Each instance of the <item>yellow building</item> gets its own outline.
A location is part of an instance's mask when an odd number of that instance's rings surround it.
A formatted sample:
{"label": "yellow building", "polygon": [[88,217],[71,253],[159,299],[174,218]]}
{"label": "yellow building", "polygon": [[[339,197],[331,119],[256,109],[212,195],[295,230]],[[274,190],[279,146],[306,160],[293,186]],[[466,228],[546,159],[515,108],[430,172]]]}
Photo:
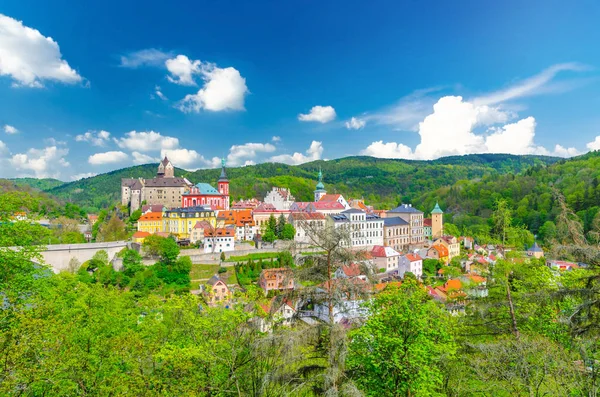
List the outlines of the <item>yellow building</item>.
{"label": "yellow building", "polygon": [[210,207],[198,206],[193,207],[177,208],[166,210],[162,213],[163,223],[163,231],[175,235],[180,239],[189,239],[193,229],[197,222],[205,221],[211,224],[211,226],[216,227],[216,217],[215,212]]}
{"label": "yellow building", "polygon": [[163,214],[160,212],[148,212],[140,217],[138,220],[138,231],[143,232],[151,233],[151,234],[164,231],[163,228]]}

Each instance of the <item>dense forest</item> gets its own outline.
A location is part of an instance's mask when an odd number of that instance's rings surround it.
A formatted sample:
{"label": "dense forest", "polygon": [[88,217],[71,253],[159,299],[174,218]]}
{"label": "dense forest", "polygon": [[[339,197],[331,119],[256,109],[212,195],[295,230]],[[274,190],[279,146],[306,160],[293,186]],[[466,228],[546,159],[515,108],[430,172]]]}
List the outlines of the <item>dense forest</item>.
{"label": "dense forest", "polygon": [[[296,166],[274,163],[266,163],[227,170],[233,200],[253,197],[262,198],[272,186],[288,187],[299,201],[312,200],[318,169],[322,168],[326,186],[329,192],[336,192],[352,198],[361,198],[378,208],[390,208],[402,200],[413,201],[421,195],[445,186],[450,186],[459,180],[470,180],[512,173],[517,174],[533,166],[544,166],[557,162],[557,158],[541,156],[520,156],[497,154],[473,155],[448,157],[432,161],[417,161],[355,157],[326,161],[317,161]],[[120,199],[120,179],[133,177],[150,178],[156,175],[156,164],[148,164],[114,171],[77,181],[54,186],[30,179],[18,179],[16,183],[29,184],[63,200],[74,203],[91,211],[109,207]],[[190,171],[176,169],[176,175],[186,177],[194,183],[205,182],[216,184],[220,169]]]}

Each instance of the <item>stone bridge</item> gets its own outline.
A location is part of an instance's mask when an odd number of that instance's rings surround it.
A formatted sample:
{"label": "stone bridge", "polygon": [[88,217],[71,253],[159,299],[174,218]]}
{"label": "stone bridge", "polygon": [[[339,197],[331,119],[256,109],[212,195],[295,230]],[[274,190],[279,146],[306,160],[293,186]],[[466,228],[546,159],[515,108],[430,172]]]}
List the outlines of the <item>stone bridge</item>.
{"label": "stone bridge", "polygon": [[96,252],[103,250],[107,252],[110,260],[113,260],[116,254],[129,244],[127,241],[118,241],[114,242],[96,243],[72,244],[66,244],[50,245],[46,246],[44,250],[40,252],[43,257],[46,264],[52,267],[53,271],[57,273],[64,270],[69,270],[69,263],[72,258],[76,258],[81,263],[90,260]]}

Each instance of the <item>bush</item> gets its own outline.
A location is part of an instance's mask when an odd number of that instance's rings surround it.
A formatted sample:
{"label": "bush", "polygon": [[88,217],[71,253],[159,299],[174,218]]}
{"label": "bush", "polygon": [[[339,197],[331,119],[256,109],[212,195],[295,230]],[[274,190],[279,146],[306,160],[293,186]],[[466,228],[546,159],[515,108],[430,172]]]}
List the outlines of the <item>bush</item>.
{"label": "bush", "polygon": [[220,274],[227,272],[227,269],[224,267],[219,267],[218,272]]}

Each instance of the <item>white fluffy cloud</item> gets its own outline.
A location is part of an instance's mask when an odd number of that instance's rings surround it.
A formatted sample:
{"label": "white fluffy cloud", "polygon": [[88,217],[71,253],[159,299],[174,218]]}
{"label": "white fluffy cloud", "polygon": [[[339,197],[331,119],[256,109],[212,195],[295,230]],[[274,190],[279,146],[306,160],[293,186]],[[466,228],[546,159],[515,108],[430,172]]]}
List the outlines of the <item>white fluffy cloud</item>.
{"label": "white fluffy cloud", "polygon": [[168,136],[164,136],[157,132],[153,131],[131,131],[126,133],[124,137],[114,140],[120,148],[141,152],[148,152],[169,149],[175,149],[179,147],[179,142],[178,138]]}
{"label": "white fluffy cloud", "polygon": [[43,80],[50,80],[70,84],[81,82],[82,78],[62,57],[58,43],[50,37],[46,37],[37,30],[23,25],[22,21],[18,21],[10,17],[0,14],[0,75],[6,75],[12,78],[15,86],[43,87]]}
{"label": "white fluffy cloud", "polygon": [[0,142],[0,155],[7,153],[8,153],[8,149],[5,143],[1,141]]}
{"label": "white fluffy cloud", "polygon": [[312,141],[312,142],[309,148],[306,152],[306,154],[296,152],[292,155],[286,154],[274,156],[270,158],[270,162],[276,162],[288,164],[292,165],[296,165],[311,161],[317,160],[321,159],[322,154],[324,149],[323,150],[322,142],[316,141]]}
{"label": "white fluffy cloud", "polygon": [[110,132],[103,130],[99,131],[87,131],[86,133],[78,135],[74,138],[78,142],[89,142],[94,146],[98,146],[100,147],[105,145],[109,141],[110,137]]}
{"label": "white fluffy cloud", "polygon": [[350,120],[345,122],[345,127],[348,129],[352,129],[357,130],[365,127],[366,123],[366,120],[354,117],[350,117],[352,118]]}
{"label": "white fluffy cloud", "polygon": [[162,100],[168,100],[168,99],[163,93],[160,86],[155,86],[155,91],[154,95]]}
{"label": "white fluffy cloud", "polygon": [[129,157],[127,154],[121,151],[107,151],[109,152],[98,153],[91,155],[88,159],[88,163],[95,165],[111,164],[116,163],[121,163],[127,161]]}
{"label": "white fluffy cloud", "polygon": [[155,162],[160,161],[160,159],[135,151],[132,152],[133,160],[134,164],[146,164]]}
{"label": "white fluffy cloud", "polygon": [[361,151],[361,154],[374,157],[382,158],[405,159],[411,159],[413,156],[412,149],[404,144],[392,142],[385,143],[382,141],[377,141],[372,143],[365,149]]}
{"label": "white fluffy cloud", "polygon": [[581,154],[577,149],[572,147],[568,148],[566,148],[561,145],[557,144],[555,147],[554,151],[552,155],[560,157],[572,157]]}
{"label": "white fluffy cloud", "polygon": [[161,151],[161,158],[167,156],[172,163],[176,166],[191,169],[204,168],[209,167],[213,168],[218,166],[221,160],[215,156],[212,160],[208,160],[201,155],[197,151],[183,148],[177,149],[166,149]]}
{"label": "white fluffy cloud", "polygon": [[311,122],[315,122],[326,123],[331,121],[335,119],[336,115],[335,109],[331,106],[322,106],[318,105],[311,108],[310,112],[307,114],[298,114],[298,120],[302,121]]}
{"label": "white fluffy cloud", "polygon": [[177,55],[175,58],[166,60],[165,64],[171,76],[168,76],[168,80],[174,83],[182,85],[197,85],[194,79],[194,75],[199,74],[203,66],[200,60],[190,60],[186,55]]}
{"label": "white fluffy cloud", "polygon": [[202,68],[202,79],[205,81],[203,87],[195,94],[189,94],[179,103],[178,108],[182,111],[187,113],[192,112],[200,112],[201,110],[216,111],[232,110],[239,111],[245,110],[244,103],[245,95],[249,92],[245,80],[235,68],[230,67],[222,69],[212,65],[211,68]]}
{"label": "white fluffy cloud", "polygon": [[164,62],[172,55],[157,49],[150,48],[131,52],[125,55],[122,55],[120,59],[121,61],[120,67],[132,68],[136,68],[144,66],[160,66],[164,65]]}
{"label": "white fluffy cloud", "polygon": [[13,126],[7,124],[6,126],[5,124],[3,128],[5,133],[10,134],[16,134],[20,131],[18,129]]}
{"label": "white fluffy cloud", "polygon": [[251,160],[255,159],[258,153],[268,153],[273,152],[276,150],[275,146],[269,143],[247,143],[242,145],[235,145],[231,146],[230,151],[227,157],[227,164],[232,166],[236,166],[240,165],[245,164],[244,160]]}
{"label": "white fluffy cloud", "polygon": [[591,142],[587,143],[586,147],[588,147],[586,148],[592,151],[599,150],[600,150],[600,136],[596,136],[595,140]]}
{"label": "white fluffy cloud", "polygon": [[25,153],[14,154],[9,160],[10,165],[12,166],[19,176],[33,176],[37,178],[59,178],[63,169],[71,164],[64,158],[70,151],[66,148],[57,148],[55,145],[41,149],[30,149]]}

